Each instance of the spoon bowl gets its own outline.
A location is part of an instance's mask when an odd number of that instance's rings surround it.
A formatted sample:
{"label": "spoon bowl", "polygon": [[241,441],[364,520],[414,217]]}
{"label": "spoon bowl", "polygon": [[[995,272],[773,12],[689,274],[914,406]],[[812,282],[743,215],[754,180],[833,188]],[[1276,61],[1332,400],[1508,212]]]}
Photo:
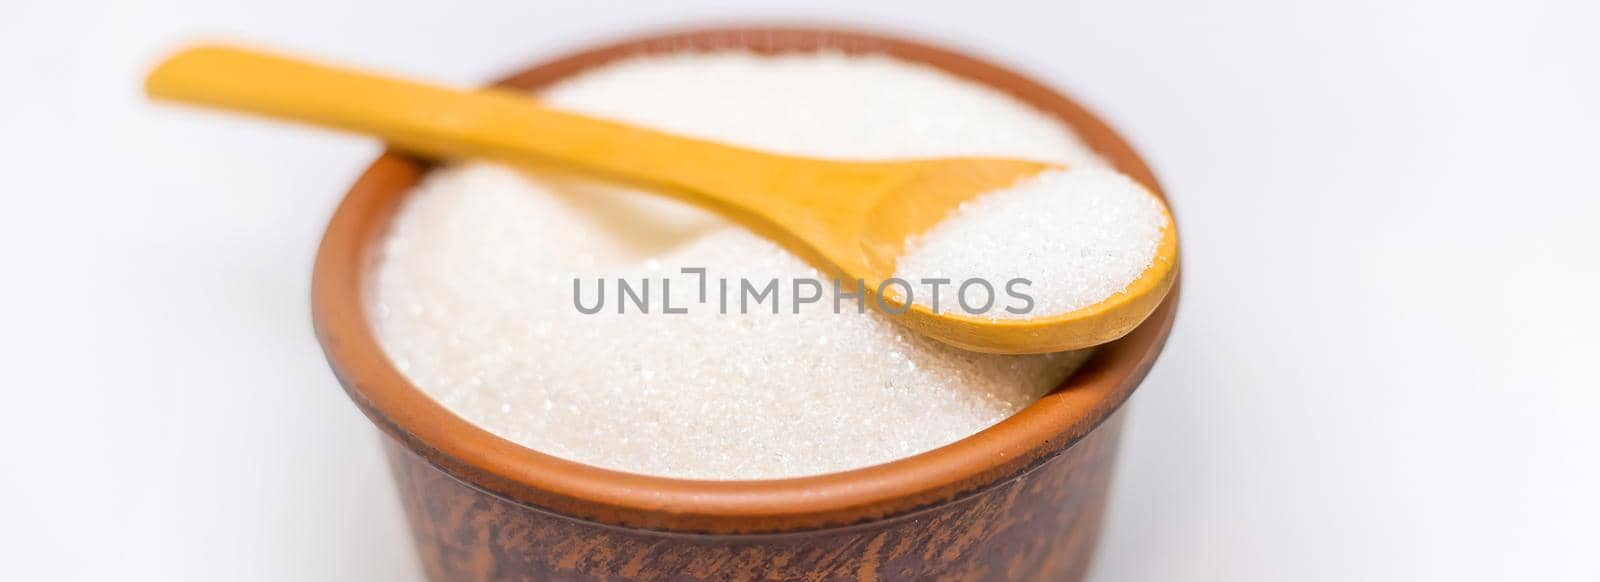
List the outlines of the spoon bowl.
{"label": "spoon bowl", "polygon": [[927,232],[966,202],[990,192],[1005,189],[1045,171],[1065,169],[1057,164],[1002,158],[945,158],[894,162],[833,162],[805,160],[818,182],[795,183],[796,192],[772,191],[774,199],[806,200],[812,203],[776,214],[770,218],[801,241],[786,241],[784,233],[764,233],[815,263],[826,263],[852,287],[857,279],[872,297],[863,299],[912,330],[963,349],[991,353],[1022,354],[1064,351],[1104,344],[1126,335],[1151,314],[1170,290],[1176,278],[1178,247],[1173,218],[1162,204],[1166,224],[1150,266],[1122,292],[1085,307],[1068,312],[1017,319],[1002,319],[947,310],[935,312],[925,304],[908,304],[892,293],[882,293],[897,271],[898,258],[906,251],[907,239]]}

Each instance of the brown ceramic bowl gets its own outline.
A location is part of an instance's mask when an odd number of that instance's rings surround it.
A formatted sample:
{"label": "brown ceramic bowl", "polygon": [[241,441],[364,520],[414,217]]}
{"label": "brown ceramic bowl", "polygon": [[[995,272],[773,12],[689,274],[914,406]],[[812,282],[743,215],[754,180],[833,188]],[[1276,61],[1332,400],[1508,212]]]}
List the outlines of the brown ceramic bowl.
{"label": "brown ceramic bowl", "polygon": [[[387,360],[367,323],[363,292],[376,245],[402,198],[429,168],[427,162],[387,152],[354,184],[330,223],[317,257],[313,282],[313,320],[326,355],[348,394],[380,429],[426,571],[433,580],[623,579],[627,580],[1078,579],[1086,569],[1097,536],[1121,423],[1116,412],[1152,366],[1174,320],[1177,292],[1132,334],[1100,349],[1066,384],[1009,419],[966,439],[910,458],[847,472],[791,479],[717,482],[634,475],[566,461],[504,440],[451,413],[413,385]],[[1103,122],[1064,96],[1013,72],[962,54],[909,41],[868,34],[815,29],[718,29],[672,34],[615,44],[544,63],[507,78],[502,84],[530,90],[615,59],[659,51],[740,49],[765,53],[828,50],[893,55],[997,87],[1059,118],[1116,167],[1160,192],[1149,169],[1126,143]]]}

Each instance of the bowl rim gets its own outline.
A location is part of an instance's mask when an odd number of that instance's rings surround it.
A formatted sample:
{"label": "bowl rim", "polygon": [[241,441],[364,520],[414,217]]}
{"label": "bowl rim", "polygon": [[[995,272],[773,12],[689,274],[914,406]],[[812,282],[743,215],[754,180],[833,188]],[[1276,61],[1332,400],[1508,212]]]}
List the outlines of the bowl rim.
{"label": "bowl rim", "polygon": [[[465,484],[518,504],[566,516],[620,527],[707,534],[775,533],[845,526],[905,514],[962,498],[1014,479],[1072,446],[1115,412],[1139,384],[1159,354],[1176,316],[1177,284],[1157,310],[1129,335],[1102,347],[1061,386],[1013,416],[971,436],[918,455],[848,471],[793,478],[733,481],[693,480],[627,473],[561,459],[506,440],[452,413],[406,379],[391,363],[375,338],[367,318],[365,289],[376,246],[405,193],[430,169],[430,163],[391,151],[383,153],[353,184],[330,221],[316,257],[312,280],[312,321],[326,357],[347,394],[378,427],[419,457]],[[533,90],[591,68],[634,55],[675,51],[746,50],[764,54],[826,50],[850,53],[877,53],[930,66],[1005,91],[1073,128],[1088,146],[1113,165],[1165,197],[1149,168],[1128,144],[1102,120],[1068,98],[1016,72],[966,54],[892,36],[827,27],[702,28],[638,36],[543,62],[502,80],[499,85]]]}

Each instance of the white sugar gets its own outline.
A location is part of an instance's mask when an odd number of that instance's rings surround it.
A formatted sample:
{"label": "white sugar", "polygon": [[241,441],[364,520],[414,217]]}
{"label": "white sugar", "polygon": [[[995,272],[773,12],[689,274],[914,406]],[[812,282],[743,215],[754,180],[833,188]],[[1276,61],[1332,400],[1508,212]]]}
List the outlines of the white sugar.
{"label": "white sugar", "polygon": [[[945,291],[938,308],[1004,320],[1062,313],[1085,307],[1122,292],[1152,264],[1167,220],[1159,201],[1145,188],[1127,176],[1099,166],[1047,172],[1007,189],[991,192],[965,204],[926,233],[908,241],[908,252],[899,259],[895,276],[913,284],[912,301],[932,306],[932,289],[919,283],[924,280],[983,281],[990,287],[968,284],[965,302],[953,298],[956,288]],[[1017,281],[1017,297],[1004,293],[1011,281]],[[1031,297],[1032,306],[1020,296]]]}
{"label": "white sugar", "polygon": [[[467,164],[432,173],[401,208],[381,254],[371,294],[371,318],[387,354],[414,383],[462,417],[516,442],[567,459],[627,471],[690,478],[749,479],[817,474],[876,464],[932,449],[970,435],[1020,410],[1062,381],[1086,357],[1084,352],[1034,356],[996,356],[961,351],[912,334],[870,311],[834,313],[829,300],[776,314],[760,309],[747,315],[717,313],[715,278],[762,280],[820,277],[809,266],[765,240],[710,213],[650,194],[486,164]],[[884,58],[823,55],[772,57],[722,53],[640,58],[611,65],[565,82],[543,94],[551,104],[678,132],[794,154],[867,159],[951,155],[1012,156],[1090,167],[1101,164],[1066,128],[1010,97],[933,70]],[[580,298],[593,297],[595,279],[651,280],[653,312],[583,314],[574,306],[574,276],[586,284]],[[710,306],[686,302],[697,292],[697,277],[679,272],[682,267],[704,268],[712,279]],[[662,279],[671,280],[672,304],[689,303],[689,314],[660,314]]]}

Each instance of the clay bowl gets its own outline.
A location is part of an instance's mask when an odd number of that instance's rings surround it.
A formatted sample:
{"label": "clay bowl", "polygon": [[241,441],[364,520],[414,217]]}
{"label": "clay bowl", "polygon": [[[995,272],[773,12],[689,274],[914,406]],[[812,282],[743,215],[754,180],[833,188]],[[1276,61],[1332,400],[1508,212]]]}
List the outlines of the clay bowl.
{"label": "clay bowl", "polygon": [[[430,167],[422,161],[387,152],[352,186],[326,231],[312,277],[315,328],[332,367],[350,397],[380,429],[427,574],[434,580],[662,579],[685,580],[798,579],[1078,579],[1086,570],[1098,532],[1121,424],[1117,411],[1153,365],[1174,320],[1177,292],[1131,335],[1104,347],[1066,383],[1022,412],[972,437],[910,458],[852,471],[792,479],[714,482],[639,476],[566,461],[508,442],[457,417],[410,383],[385,357],[368,326],[363,303],[372,252],[404,195]],[[503,81],[508,86],[532,90],[611,60],[651,52],[740,49],[766,53],[827,50],[880,53],[927,64],[1006,91],[1071,125],[1104,159],[1159,192],[1152,174],[1131,148],[1103,122],[1067,98],[1019,74],[956,52],[878,35],[818,29],[755,29],[703,30],[644,38],[590,50],[535,66]]]}

